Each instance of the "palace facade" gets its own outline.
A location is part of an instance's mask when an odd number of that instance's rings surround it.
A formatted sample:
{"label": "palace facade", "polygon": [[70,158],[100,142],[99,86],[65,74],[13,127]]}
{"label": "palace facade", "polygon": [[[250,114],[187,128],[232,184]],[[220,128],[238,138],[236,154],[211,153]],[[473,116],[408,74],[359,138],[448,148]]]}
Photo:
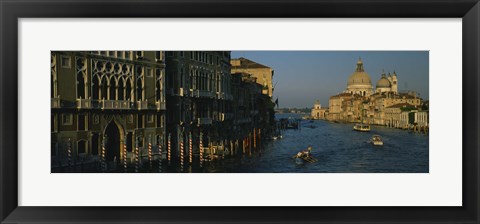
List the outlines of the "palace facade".
{"label": "palace facade", "polygon": [[[78,51],[70,52],[52,51],[51,57],[51,145],[52,171],[64,171],[65,167],[76,167],[78,163],[83,165],[79,169],[92,170],[112,168],[122,163],[133,163],[136,158],[147,154],[137,150],[145,146],[161,144],[162,138],[165,132],[165,113],[166,107],[165,88],[165,68],[164,51]],[[90,167],[99,165],[103,167]]]}

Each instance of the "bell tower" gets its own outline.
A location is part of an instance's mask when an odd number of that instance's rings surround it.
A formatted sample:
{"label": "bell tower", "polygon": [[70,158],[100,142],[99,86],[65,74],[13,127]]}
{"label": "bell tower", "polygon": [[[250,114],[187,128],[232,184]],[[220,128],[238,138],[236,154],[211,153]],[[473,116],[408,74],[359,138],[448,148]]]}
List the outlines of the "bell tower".
{"label": "bell tower", "polygon": [[391,82],[392,88],[391,86],[391,91],[396,92],[394,93],[398,93],[398,84],[397,75],[395,71],[394,70]]}

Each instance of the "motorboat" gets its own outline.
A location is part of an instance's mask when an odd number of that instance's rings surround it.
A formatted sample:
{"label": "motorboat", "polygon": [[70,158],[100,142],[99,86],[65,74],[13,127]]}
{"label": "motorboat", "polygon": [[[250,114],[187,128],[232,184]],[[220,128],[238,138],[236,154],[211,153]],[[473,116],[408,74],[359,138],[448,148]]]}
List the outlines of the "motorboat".
{"label": "motorboat", "polygon": [[383,142],[380,136],[378,135],[373,135],[371,141],[372,144],[378,146],[382,146],[383,144]]}
{"label": "motorboat", "polygon": [[355,124],[353,128],[353,130],[363,132],[369,132],[370,130],[370,125],[362,124]]}

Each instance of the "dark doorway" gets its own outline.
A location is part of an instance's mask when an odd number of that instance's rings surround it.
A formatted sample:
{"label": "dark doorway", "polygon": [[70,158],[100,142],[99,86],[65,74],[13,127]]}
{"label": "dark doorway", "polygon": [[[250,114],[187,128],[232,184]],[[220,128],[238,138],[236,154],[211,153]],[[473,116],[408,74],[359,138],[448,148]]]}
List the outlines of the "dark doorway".
{"label": "dark doorway", "polygon": [[118,162],[120,159],[120,131],[115,123],[112,121],[107,127],[105,131],[106,137],[107,135],[106,150],[106,160],[109,161],[113,161],[115,157]]}
{"label": "dark doorway", "polygon": [[99,141],[99,135],[97,133],[93,133],[92,138],[92,155],[98,155]]}

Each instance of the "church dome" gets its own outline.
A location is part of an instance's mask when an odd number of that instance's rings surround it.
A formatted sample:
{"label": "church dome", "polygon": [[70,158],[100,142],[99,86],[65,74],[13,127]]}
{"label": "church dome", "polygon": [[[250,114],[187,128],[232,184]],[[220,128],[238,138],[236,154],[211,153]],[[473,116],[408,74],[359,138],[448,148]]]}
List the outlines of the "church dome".
{"label": "church dome", "polygon": [[379,88],[390,88],[391,86],[391,85],[390,81],[386,78],[385,74],[382,74],[382,76],[377,82],[376,87]]}
{"label": "church dome", "polygon": [[349,77],[348,82],[348,86],[357,85],[371,85],[371,80],[369,75],[365,72],[363,67],[363,63],[361,59],[359,59],[357,63],[357,67],[355,72]]}

